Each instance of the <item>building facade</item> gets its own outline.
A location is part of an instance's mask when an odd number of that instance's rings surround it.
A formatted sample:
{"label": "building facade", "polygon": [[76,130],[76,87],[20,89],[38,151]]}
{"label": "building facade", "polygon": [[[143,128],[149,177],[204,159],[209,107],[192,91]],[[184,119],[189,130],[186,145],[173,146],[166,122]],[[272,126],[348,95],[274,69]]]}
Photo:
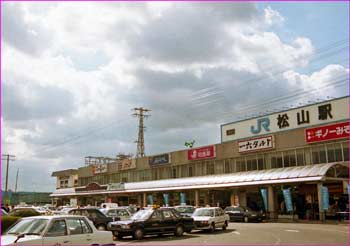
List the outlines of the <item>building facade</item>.
{"label": "building facade", "polygon": [[[185,203],[200,206],[210,205],[215,206],[241,205],[268,211],[272,219],[279,214],[296,214],[299,218],[322,219],[325,211],[330,213],[333,205],[337,203],[348,207],[349,149],[350,126],[349,119],[349,97],[336,99],[242,121],[221,125],[221,143],[135,159],[123,159],[89,165],[73,170],[65,170],[53,173],[58,183],[57,189],[51,196],[55,204],[60,205],[68,203],[87,205],[98,205],[103,202],[117,202],[122,205],[135,204],[142,206],[152,203],[175,205]],[[61,186],[62,179],[67,176],[67,171],[77,179],[75,185]]]}

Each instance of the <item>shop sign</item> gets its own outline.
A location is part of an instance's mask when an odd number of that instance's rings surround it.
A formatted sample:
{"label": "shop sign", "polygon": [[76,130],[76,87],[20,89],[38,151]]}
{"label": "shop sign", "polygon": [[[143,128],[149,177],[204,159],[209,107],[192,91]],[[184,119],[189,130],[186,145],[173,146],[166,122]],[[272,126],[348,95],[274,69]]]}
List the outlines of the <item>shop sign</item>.
{"label": "shop sign", "polygon": [[125,188],[125,184],[123,183],[111,183],[113,184],[108,184],[107,189],[109,191],[120,190],[124,190]]}
{"label": "shop sign", "polygon": [[210,146],[199,148],[193,149],[189,149],[187,153],[188,155],[188,160],[197,160],[204,159],[215,158],[216,156],[215,146],[213,145],[211,146]]}
{"label": "shop sign", "polygon": [[292,212],[293,211],[293,207],[291,193],[290,188],[286,189],[283,189],[283,194],[286,207],[286,208],[288,212]]}
{"label": "shop sign", "polygon": [[76,207],[77,205],[77,199],[75,198],[71,198],[70,201],[70,206],[72,207]]}
{"label": "shop sign", "polygon": [[80,192],[95,191],[100,190],[105,190],[105,188],[101,186],[97,183],[94,182],[89,184],[85,187],[79,188],[78,187],[74,190],[77,190],[75,191],[79,193]]}
{"label": "shop sign", "polygon": [[260,190],[263,200],[265,210],[268,210],[267,205],[267,189],[265,188],[261,188]]}
{"label": "shop sign", "polygon": [[94,174],[106,173],[107,171],[107,164],[97,164],[92,166],[93,170],[93,174],[96,175]]}
{"label": "shop sign", "polygon": [[152,166],[156,166],[163,165],[171,163],[171,158],[169,152],[168,154],[164,154],[155,156],[149,157],[149,165]]}
{"label": "shop sign", "polygon": [[349,113],[348,115],[350,101],[348,96],[341,98],[315,104],[303,107],[296,108],[251,119],[221,125],[221,138],[222,142],[230,141],[266,135],[270,135],[273,133],[300,128],[310,127],[325,124],[343,121],[349,119]]}
{"label": "shop sign", "polygon": [[134,159],[126,159],[122,160],[119,160],[117,161],[118,171],[132,169],[136,168],[136,160]]}
{"label": "shop sign", "polygon": [[322,209],[324,210],[328,210],[329,208],[329,195],[328,188],[326,186],[322,186],[321,190],[322,200]]}
{"label": "shop sign", "polygon": [[244,141],[239,141],[238,144],[239,153],[243,153],[247,152],[258,151],[263,150],[270,149],[274,148],[274,141],[273,136],[265,136],[267,137],[256,138]]}
{"label": "shop sign", "polygon": [[324,126],[312,128],[305,129],[305,137],[306,143],[311,143],[323,141],[332,140],[343,138],[349,138],[350,136],[350,122],[344,122],[340,123]]}

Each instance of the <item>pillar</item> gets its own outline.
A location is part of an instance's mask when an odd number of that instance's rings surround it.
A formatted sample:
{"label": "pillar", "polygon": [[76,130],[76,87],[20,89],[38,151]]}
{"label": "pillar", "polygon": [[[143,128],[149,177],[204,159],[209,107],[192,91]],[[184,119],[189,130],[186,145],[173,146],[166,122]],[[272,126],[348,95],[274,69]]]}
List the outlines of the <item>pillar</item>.
{"label": "pillar", "polygon": [[206,190],[203,192],[205,193],[204,200],[204,204],[205,206],[209,205],[209,192],[210,191]]}
{"label": "pillar", "polygon": [[138,194],[137,197],[137,206],[138,206],[142,207],[143,205],[143,200],[142,202],[143,198],[142,200],[142,194]]}
{"label": "pillar", "polygon": [[244,191],[240,191],[238,195],[239,205],[245,207],[247,206],[246,192]]}
{"label": "pillar", "polygon": [[195,207],[199,207],[200,206],[199,195],[199,190],[195,190]]}
{"label": "pillar", "polygon": [[267,187],[268,191],[268,211],[270,215],[270,219],[274,219],[273,220],[277,218],[277,215],[275,205],[275,198],[273,186],[270,185]]}
{"label": "pillar", "polygon": [[324,221],[325,220],[325,216],[324,211],[322,205],[322,186],[323,184],[321,183],[317,183],[317,190],[319,210],[319,219],[320,221]]}
{"label": "pillar", "polygon": [[147,205],[147,195],[144,191],[143,196],[143,207],[146,207]]}

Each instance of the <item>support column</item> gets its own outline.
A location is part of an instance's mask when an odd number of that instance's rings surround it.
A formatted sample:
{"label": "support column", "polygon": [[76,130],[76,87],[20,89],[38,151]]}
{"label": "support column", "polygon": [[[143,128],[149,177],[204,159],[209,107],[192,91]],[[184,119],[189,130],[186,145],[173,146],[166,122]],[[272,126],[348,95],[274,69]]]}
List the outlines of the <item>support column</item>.
{"label": "support column", "polygon": [[205,206],[209,205],[209,196],[208,192],[210,191],[206,190],[204,191],[205,193],[204,200],[204,204]]}
{"label": "support column", "polygon": [[143,193],[143,207],[146,207],[147,205],[147,194],[145,193]]}
{"label": "support column", "polygon": [[241,206],[246,207],[247,205],[246,192],[244,191],[239,191],[238,198],[240,207]]}
{"label": "support column", "polygon": [[273,186],[270,185],[267,187],[268,191],[268,211],[270,215],[270,219],[274,220],[278,217],[277,216],[275,208],[275,198]]}
{"label": "support column", "polygon": [[142,194],[138,194],[137,197],[138,198],[137,205],[138,206],[142,207],[143,203]]}
{"label": "support column", "polygon": [[199,190],[195,190],[195,207],[199,207],[200,206],[199,201]]}
{"label": "support column", "polygon": [[320,221],[324,221],[325,220],[325,216],[324,211],[322,205],[322,189],[323,183],[317,183],[317,191],[318,199],[319,215],[319,219]]}

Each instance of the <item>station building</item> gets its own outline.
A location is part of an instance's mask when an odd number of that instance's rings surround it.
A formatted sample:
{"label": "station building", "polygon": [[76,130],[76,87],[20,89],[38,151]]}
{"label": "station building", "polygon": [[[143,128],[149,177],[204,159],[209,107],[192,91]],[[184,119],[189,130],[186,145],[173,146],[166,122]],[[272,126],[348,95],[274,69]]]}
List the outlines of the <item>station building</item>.
{"label": "station building", "polygon": [[349,110],[349,97],[343,97],[297,108],[221,125],[221,143],[201,147],[193,148],[134,159],[128,158],[121,159],[105,158],[98,158],[77,169],[62,170],[53,173],[52,176],[57,178],[57,188],[51,195],[54,205],[98,205],[104,202],[116,202],[121,205],[135,204],[142,206],[153,203],[172,206],[184,203],[196,206],[222,206],[239,205],[267,211],[271,218],[275,218],[279,215],[292,213],[300,219],[324,219],[326,213],[331,214],[332,206],[337,203],[342,210],[348,209],[349,177],[349,139],[350,133]]}

